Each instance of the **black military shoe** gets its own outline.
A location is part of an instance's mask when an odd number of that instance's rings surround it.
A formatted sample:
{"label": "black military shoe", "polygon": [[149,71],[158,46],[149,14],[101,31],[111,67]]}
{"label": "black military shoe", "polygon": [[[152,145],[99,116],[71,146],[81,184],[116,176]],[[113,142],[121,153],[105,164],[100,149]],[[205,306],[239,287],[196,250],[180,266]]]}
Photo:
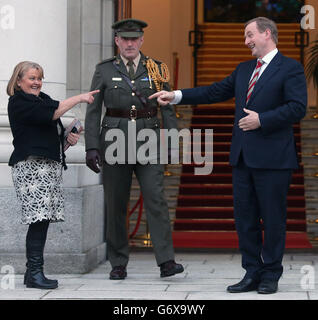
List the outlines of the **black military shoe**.
{"label": "black military shoe", "polygon": [[227,291],[231,293],[238,293],[252,291],[256,290],[258,288],[259,282],[251,278],[244,278],[238,283],[227,287]]}
{"label": "black military shoe", "polygon": [[115,266],[110,273],[110,277],[108,277],[112,280],[121,280],[126,278],[127,276],[126,268],[123,266]]}
{"label": "black military shoe", "polygon": [[277,292],[278,288],[278,282],[274,280],[265,279],[261,281],[258,287],[258,290],[257,290],[259,294],[272,294]]}
{"label": "black military shoe", "polygon": [[178,273],[182,273],[184,270],[183,266],[181,264],[177,264],[174,260],[170,260],[166,262],[165,262],[160,265],[160,276],[163,277],[167,277],[172,276]]}

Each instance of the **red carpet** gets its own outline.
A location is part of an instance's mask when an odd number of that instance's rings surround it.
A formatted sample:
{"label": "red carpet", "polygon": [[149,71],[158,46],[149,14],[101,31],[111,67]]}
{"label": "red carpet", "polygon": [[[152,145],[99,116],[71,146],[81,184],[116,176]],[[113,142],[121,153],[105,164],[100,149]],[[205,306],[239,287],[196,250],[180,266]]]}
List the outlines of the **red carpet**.
{"label": "red carpet", "polygon": [[[213,143],[213,172],[209,175],[194,175],[195,164],[183,164],[176,211],[173,236],[175,247],[190,248],[238,248],[238,241],[235,229],[235,224],[233,210],[232,169],[228,164],[232,124],[225,124],[227,116],[233,123],[234,106],[232,102],[209,106],[198,106],[193,109],[193,116],[191,127],[200,119],[199,127],[214,128]],[[303,168],[301,164],[299,169],[294,172],[287,200],[288,205],[287,216],[287,232],[286,248],[312,248],[306,233],[306,217]],[[301,157],[300,125],[294,126],[296,144],[299,157]],[[205,142],[204,134],[200,141]]]}

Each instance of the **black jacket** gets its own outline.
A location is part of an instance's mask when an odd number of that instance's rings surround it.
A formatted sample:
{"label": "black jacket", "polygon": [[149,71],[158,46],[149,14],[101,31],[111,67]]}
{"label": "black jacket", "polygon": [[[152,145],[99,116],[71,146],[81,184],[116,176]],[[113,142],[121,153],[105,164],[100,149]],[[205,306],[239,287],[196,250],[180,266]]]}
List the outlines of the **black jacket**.
{"label": "black jacket", "polygon": [[[42,92],[37,96],[20,91],[16,91],[14,95],[9,98],[8,109],[9,120],[13,136],[13,142],[14,150],[9,160],[9,165],[12,166],[18,162],[27,159],[28,156],[40,156],[60,162],[61,160],[61,148],[62,150],[62,161],[65,169],[65,157],[62,146],[63,144],[64,128],[60,120],[52,120],[54,112],[58,107],[59,101],[54,100]],[[61,134],[59,137],[57,123],[61,128]]]}

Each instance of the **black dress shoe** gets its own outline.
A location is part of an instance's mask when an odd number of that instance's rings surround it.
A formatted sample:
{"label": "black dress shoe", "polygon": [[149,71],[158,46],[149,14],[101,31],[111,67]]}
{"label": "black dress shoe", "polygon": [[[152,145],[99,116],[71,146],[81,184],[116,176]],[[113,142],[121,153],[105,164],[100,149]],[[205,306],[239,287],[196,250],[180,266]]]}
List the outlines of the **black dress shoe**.
{"label": "black dress shoe", "polygon": [[258,287],[258,293],[263,294],[272,294],[277,292],[278,288],[278,282],[274,280],[265,279],[261,281]]}
{"label": "black dress shoe", "polygon": [[259,282],[251,278],[244,278],[238,283],[227,287],[227,291],[231,293],[237,293],[253,291],[257,289],[259,284]]}
{"label": "black dress shoe", "polygon": [[123,266],[115,266],[110,273],[110,277],[108,277],[112,280],[120,280],[125,279],[127,275],[126,268]]}
{"label": "black dress shoe", "polygon": [[163,277],[167,277],[172,276],[178,273],[182,273],[184,270],[183,266],[181,264],[177,264],[175,261],[171,260],[170,261],[160,264],[160,276]]}

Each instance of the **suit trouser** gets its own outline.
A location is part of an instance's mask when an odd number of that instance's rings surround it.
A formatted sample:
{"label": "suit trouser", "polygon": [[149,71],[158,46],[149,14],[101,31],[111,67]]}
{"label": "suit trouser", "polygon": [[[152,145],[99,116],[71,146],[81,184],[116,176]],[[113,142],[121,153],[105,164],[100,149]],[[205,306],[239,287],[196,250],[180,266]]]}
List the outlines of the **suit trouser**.
{"label": "suit trouser", "polygon": [[[241,155],[238,165],[233,168],[233,187],[235,223],[239,239],[239,245],[242,256],[242,266],[246,271],[246,277],[253,278],[256,280],[269,279],[278,281],[283,271],[282,261],[284,252],[285,243],[287,208],[287,194],[292,175],[292,169],[281,170],[265,169],[256,169],[247,167]],[[262,225],[264,230],[264,238],[263,240]]]}
{"label": "suit trouser", "polygon": [[104,162],[103,171],[104,188],[107,214],[107,223],[106,238],[108,257],[112,266],[127,265],[129,258],[129,251],[128,232],[126,224],[127,210],[127,205],[130,197],[130,193],[133,171],[139,182],[144,203],[148,225],[156,259],[158,265],[169,260],[174,260],[174,253],[171,228],[168,208],[164,193],[163,183],[164,175],[164,166],[159,164],[144,165],[138,164],[120,164],[110,165]]}

